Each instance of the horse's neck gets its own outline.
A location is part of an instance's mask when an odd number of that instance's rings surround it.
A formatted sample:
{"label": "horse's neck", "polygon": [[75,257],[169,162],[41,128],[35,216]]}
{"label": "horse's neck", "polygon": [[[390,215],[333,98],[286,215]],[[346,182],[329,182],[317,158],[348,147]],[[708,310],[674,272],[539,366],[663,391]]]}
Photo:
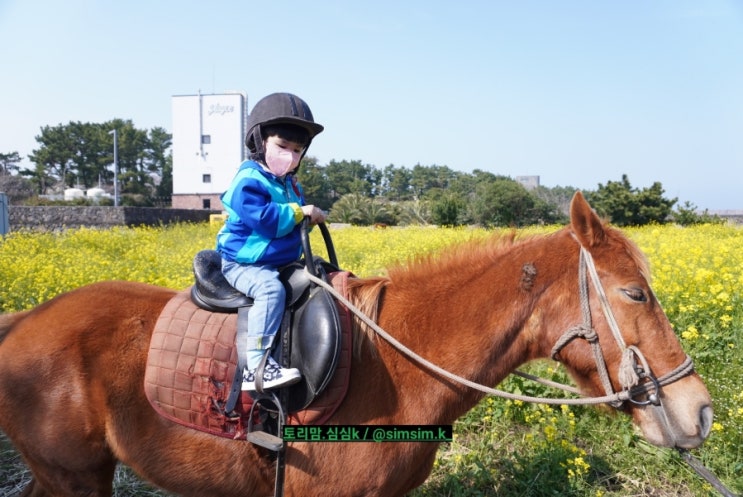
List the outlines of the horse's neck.
{"label": "horse's neck", "polygon": [[[545,248],[546,239],[535,239],[515,245],[508,250],[499,252],[483,263],[456,264],[456,260],[450,261],[437,278],[420,277],[418,282],[406,281],[404,285],[397,284],[394,278],[385,291],[384,303],[379,318],[379,324],[408,347],[426,359],[459,376],[491,386],[498,383],[520,364],[542,353],[543,341],[553,339],[538,335],[544,332],[544,326],[536,326],[529,323],[545,294],[560,271],[549,267],[545,260],[550,251]],[[483,395],[474,390],[456,385],[426,370],[396,351],[386,347],[379,351],[386,370],[395,372],[395,382],[402,398],[417,393],[423,404],[418,415],[426,411],[432,416],[459,416]],[[450,406],[440,400],[449,398]]]}

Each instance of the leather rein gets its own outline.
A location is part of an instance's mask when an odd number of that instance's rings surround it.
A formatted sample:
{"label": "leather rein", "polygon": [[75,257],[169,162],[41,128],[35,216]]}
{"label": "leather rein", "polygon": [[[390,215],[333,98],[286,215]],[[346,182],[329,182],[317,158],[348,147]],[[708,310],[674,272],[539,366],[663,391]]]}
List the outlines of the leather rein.
{"label": "leather rein", "polygon": [[[690,374],[693,370],[693,362],[689,356],[676,368],[658,378],[654,376],[642,352],[634,345],[627,346],[621,334],[596,270],[591,254],[581,244],[578,278],[583,323],[567,330],[554,346],[551,355],[553,359],[559,360],[559,351],[576,338],[585,339],[591,346],[599,375],[605,392],[604,396],[595,397],[565,398],[537,397],[514,394],[482,385],[452,373],[423,358],[394,338],[323,280],[305,269],[306,275],[311,281],[325,289],[399,352],[432,371],[451,380],[488,394],[512,400],[545,404],[564,405],[608,404],[618,409],[627,401],[637,405],[660,404],[660,387],[670,384]],[[588,293],[589,289],[589,277],[598,296],[604,316],[622,353],[619,371],[619,380],[622,390],[614,392],[596,331],[593,327]],[[570,386],[539,378],[517,370],[514,374],[548,386],[581,395],[579,390]],[[641,395],[646,395],[646,400],[637,400]]]}

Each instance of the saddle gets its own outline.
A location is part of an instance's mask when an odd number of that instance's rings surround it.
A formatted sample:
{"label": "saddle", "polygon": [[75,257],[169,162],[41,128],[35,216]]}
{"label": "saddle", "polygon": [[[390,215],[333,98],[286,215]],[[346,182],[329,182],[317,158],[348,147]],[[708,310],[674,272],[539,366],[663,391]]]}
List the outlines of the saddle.
{"label": "saddle", "polygon": [[[154,409],[168,419],[203,431],[231,438],[242,438],[251,421],[249,415],[255,399],[247,392],[241,392],[242,368],[237,350],[241,346],[238,326],[247,321],[237,314],[249,312],[252,300],[230,286],[221,273],[221,257],[216,251],[206,250],[198,253],[194,260],[195,285],[175,296],[165,307],[155,326],[145,376],[145,392]],[[304,264],[297,262],[280,269],[280,278],[286,289],[287,300],[278,343],[271,352],[278,363],[301,370],[301,381],[283,389],[288,424],[310,424],[323,422],[329,418],[345,396],[350,375],[351,349],[351,315],[344,306],[334,300],[328,291],[311,283],[305,273]],[[316,272],[343,294],[349,274],[318,258],[313,258],[312,263]]]}

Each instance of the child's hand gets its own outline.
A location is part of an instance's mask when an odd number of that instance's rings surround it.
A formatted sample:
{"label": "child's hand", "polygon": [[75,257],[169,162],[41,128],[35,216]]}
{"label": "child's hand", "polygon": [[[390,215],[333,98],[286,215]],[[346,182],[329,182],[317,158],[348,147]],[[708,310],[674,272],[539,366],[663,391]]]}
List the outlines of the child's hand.
{"label": "child's hand", "polygon": [[302,211],[305,216],[306,217],[310,218],[310,224],[315,225],[325,221],[327,215],[324,211],[317,207],[313,205],[306,205],[302,207]]}

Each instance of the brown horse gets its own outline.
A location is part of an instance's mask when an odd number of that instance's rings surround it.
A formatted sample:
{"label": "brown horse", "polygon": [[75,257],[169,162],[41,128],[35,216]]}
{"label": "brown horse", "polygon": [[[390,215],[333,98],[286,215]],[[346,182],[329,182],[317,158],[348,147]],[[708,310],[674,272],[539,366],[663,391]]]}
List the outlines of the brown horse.
{"label": "brown horse", "polygon": [[[184,496],[267,496],[273,493],[274,467],[270,453],[246,441],[231,440],[194,431],[163,419],[151,408],[143,392],[144,371],[152,329],[161,310],[175,291],[137,283],[107,282],[76,289],[29,311],[0,316],[0,426],[13,442],[34,474],[24,496],[100,496],[112,493],[112,475],[119,460],[156,485]],[[556,233],[516,241],[501,237],[474,243],[391,270],[388,277],[360,279],[354,283],[352,302],[372,313],[380,326],[415,352],[457,375],[488,385],[497,384],[519,365],[535,358],[547,357],[566,331],[585,321],[577,278],[581,246],[590,251],[624,342],[642,352],[652,373],[661,378],[687,359],[648,283],[646,263],[636,247],[620,232],[603,224],[578,192],[571,203],[571,224]],[[347,398],[331,419],[330,424],[448,425],[474,406],[484,394],[432,372],[399,353],[386,342],[359,332],[356,338],[363,343],[354,360]],[[438,446],[434,443],[293,443],[286,450],[286,496],[400,496],[423,483],[431,471]],[[708,392],[697,374],[691,372],[659,389],[657,405],[625,402],[621,409],[630,415],[652,444],[690,448],[699,446],[709,433],[712,414]],[[583,340],[567,341],[557,355],[586,395],[602,396],[606,393],[590,346]],[[613,390],[621,391],[620,364],[623,353],[592,290],[588,302]]]}

